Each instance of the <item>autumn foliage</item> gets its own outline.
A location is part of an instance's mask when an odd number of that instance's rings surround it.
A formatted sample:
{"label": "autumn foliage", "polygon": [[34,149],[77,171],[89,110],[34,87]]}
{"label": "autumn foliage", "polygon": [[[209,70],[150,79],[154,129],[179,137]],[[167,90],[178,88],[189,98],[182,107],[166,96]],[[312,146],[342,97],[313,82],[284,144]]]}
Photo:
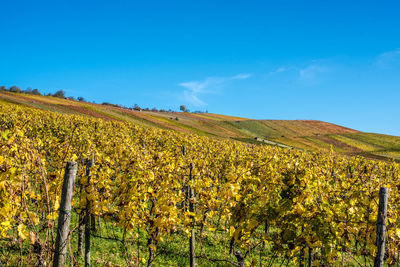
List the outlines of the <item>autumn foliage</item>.
{"label": "autumn foliage", "polygon": [[[68,160],[77,161],[79,166],[76,190],[73,204],[74,212],[80,212],[90,200],[93,213],[103,219],[116,222],[130,234],[138,227],[147,233],[149,249],[157,250],[158,243],[174,238],[174,233],[190,234],[191,216],[195,218],[197,236],[221,231],[231,238],[235,250],[245,257],[250,249],[263,246],[271,247],[279,256],[288,258],[293,264],[303,259],[304,251],[313,250],[315,266],[321,263],[331,264],[340,261],[342,255],[348,253],[372,262],[376,252],[375,239],[379,187],[386,186],[390,188],[388,216],[387,263],[397,262],[399,256],[400,226],[399,207],[400,167],[398,163],[368,160],[361,157],[348,158],[331,153],[311,153],[268,146],[252,145],[226,140],[219,140],[171,131],[140,127],[134,124],[96,119],[75,115],[64,115],[0,103],[0,247],[12,243],[17,246],[28,245],[31,254],[41,247],[41,256],[45,262],[51,262],[64,168]],[[84,161],[94,156],[95,160],[90,181],[85,176]],[[187,200],[185,191],[188,185],[194,188],[196,198]],[[195,214],[187,210],[187,201],[195,201]],[[194,165],[192,183],[188,178],[190,162]],[[187,148],[187,156],[182,155],[182,146]]]}

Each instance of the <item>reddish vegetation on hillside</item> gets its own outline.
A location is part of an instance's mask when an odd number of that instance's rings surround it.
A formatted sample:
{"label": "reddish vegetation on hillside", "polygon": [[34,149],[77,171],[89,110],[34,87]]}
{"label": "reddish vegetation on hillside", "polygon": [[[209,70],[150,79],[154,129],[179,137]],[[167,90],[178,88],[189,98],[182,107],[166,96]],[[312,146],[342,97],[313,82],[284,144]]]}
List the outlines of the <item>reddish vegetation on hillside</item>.
{"label": "reddish vegetation on hillside", "polygon": [[[103,119],[130,122],[151,127],[155,127],[188,133],[193,133],[220,138],[230,138],[245,142],[265,144],[280,144],[299,149],[315,151],[328,151],[332,149],[337,152],[353,155],[361,155],[373,158],[392,158],[400,160],[400,138],[389,136],[363,133],[353,129],[326,122],[314,120],[257,120],[209,113],[163,112],[139,111],[116,106],[109,104],[97,104],[88,102],[63,99],[55,97],[13,93],[7,92],[0,92],[0,103],[3,101],[25,106],[57,112],[71,114],[79,114]],[[267,142],[256,141],[256,137],[260,140],[266,140]]]}

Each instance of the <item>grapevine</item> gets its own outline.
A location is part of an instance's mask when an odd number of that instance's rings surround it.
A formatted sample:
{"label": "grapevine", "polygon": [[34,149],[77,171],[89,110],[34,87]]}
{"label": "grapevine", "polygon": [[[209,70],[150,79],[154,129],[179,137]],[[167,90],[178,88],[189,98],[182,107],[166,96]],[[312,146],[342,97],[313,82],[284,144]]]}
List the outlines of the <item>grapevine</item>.
{"label": "grapevine", "polygon": [[[331,153],[312,153],[298,150],[248,144],[229,140],[219,140],[196,135],[143,127],[131,123],[102,120],[75,115],[66,115],[0,103],[0,249],[16,247],[21,251],[17,261],[11,262],[5,253],[0,254],[0,261],[9,265],[35,265],[37,261],[51,263],[64,168],[67,161],[77,161],[79,167],[73,204],[74,212],[81,213],[90,200],[92,214],[123,229],[124,235],[132,239],[139,233],[145,234],[147,251],[145,261],[128,254],[127,259],[132,264],[153,265],[157,252],[178,235],[188,238],[194,217],[197,239],[202,241],[222,233],[228,250],[235,256],[236,263],[228,253],[225,261],[233,264],[252,264],[251,251],[268,248],[274,255],[294,264],[304,263],[306,250],[314,255],[313,265],[339,265],[345,254],[355,261],[373,262],[376,253],[376,225],[379,188],[383,186],[390,188],[387,233],[387,264],[399,263],[400,225],[399,209],[400,199],[400,167],[398,163],[369,160],[362,157],[346,157]],[[90,181],[85,175],[85,160],[95,158]],[[188,186],[194,189],[195,199],[188,199],[186,192]],[[189,164],[193,164],[193,180],[189,180]],[[196,206],[192,213],[187,207],[191,200]],[[271,260],[266,257],[260,258],[261,264]],[[182,154],[182,146],[188,150],[187,156]],[[127,254],[135,253],[128,249]]]}

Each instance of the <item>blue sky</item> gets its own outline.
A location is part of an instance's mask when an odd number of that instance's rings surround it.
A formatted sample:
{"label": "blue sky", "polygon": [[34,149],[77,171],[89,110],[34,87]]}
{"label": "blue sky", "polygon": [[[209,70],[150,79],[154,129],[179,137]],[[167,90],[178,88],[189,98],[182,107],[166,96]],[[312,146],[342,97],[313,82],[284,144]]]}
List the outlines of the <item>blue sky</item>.
{"label": "blue sky", "polygon": [[180,104],[184,104],[191,110],[207,110],[211,112],[260,119],[316,119],[335,123],[364,131],[400,135],[400,21],[399,17],[400,1],[286,1],[206,1],[74,1],[68,0],[34,1],[0,0],[0,85],[37,88],[46,93],[62,89],[72,96],[81,96],[91,101],[116,103],[130,106],[153,107],[178,110]]}

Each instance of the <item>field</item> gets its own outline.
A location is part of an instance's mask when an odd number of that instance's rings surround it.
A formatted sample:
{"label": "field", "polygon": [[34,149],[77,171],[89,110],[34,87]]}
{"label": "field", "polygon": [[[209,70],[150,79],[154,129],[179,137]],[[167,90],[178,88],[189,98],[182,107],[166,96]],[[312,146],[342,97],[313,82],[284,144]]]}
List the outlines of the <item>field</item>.
{"label": "field", "polygon": [[346,155],[360,155],[373,159],[393,159],[400,162],[400,137],[362,132],[326,122],[306,120],[254,120],[208,113],[199,114],[176,112],[166,112],[136,111],[108,105],[103,105],[57,98],[5,92],[0,92],[0,102],[6,102],[64,114],[79,114],[101,119],[125,122],[130,122],[140,125],[173,130],[185,133],[192,133],[212,137],[237,140],[248,143],[254,143],[256,137],[295,148],[308,151],[321,151],[328,152],[332,149],[336,152]]}
{"label": "field", "polygon": [[[297,265],[322,266],[368,266],[372,264],[377,252],[376,241],[376,227],[378,215],[379,188],[389,187],[389,196],[385,261],[389,264],[399,263],[400,222],[399,205],[400,165],[393,161],[373,160],[358,156],[343,156],[346,150],[337,146],[330,152],[310,152],[305,149],[290,149],[264,145],[236,141],[216,133],[222,132],[246,139],[245,132],[259,136],[263,133],[273,140],[303,140],[305,145],[345,144],[355,149],[351,153],[382,153],[381,158],[396,154],[396,137],[362,133],[335,125],[313,121],[255,121],[208,114],[157,113],[129,111],[117,108],[52,98],[2,94],[0,105],[0,263],[6,266],[22,266],[49,265],[53,260],[59,212],[70,214],[72,219],[67,243],[66,258],[67,265],[82,266],[84,262],[78,239],[83,235],[84,217],[88,213],[91,231],[91,260],[93,266],[189,266],[189,237],[195,237],[195,253],[198,266],[289,266]],[[61,191],[67,161],[77,162],[78,166],[71,211],[60,211]],[[211,122],[222,127],[210,134]],[[178,121],[168,118],[180,116]],[[93,161],[93,167],[86,164]]]}

